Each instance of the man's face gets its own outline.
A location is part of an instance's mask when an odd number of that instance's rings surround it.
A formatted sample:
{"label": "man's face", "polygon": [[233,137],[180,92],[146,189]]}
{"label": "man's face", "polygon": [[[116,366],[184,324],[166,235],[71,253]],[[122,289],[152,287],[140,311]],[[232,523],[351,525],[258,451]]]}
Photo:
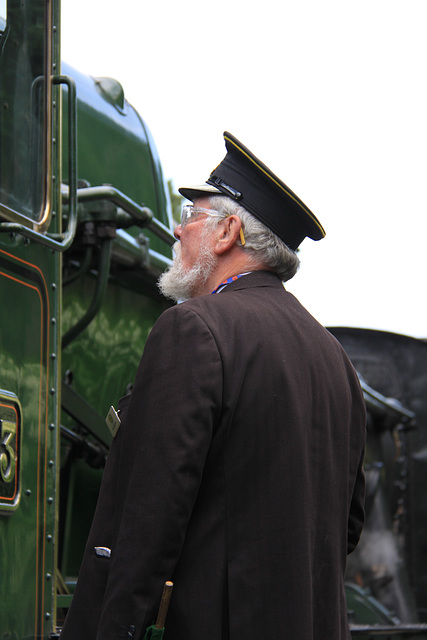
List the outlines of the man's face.
{"label": "man's face", "polygon": [[[206,244],[210,241],[205,231],[205,224],[207,216],[201,214],[197,220],[188,224],[183,229],[180,224],[175,230],[175,235],[180,242],[182,263],[184,268],[190,269],[200,260],[200,248],[202,243]],[[210,210],[211,208],[208,198],[200,198],[195,200],[193,206]]]}
{"label": "man's face", "polygon": [[[199,295],[203,292],[207,281],[217,266],[217,259],[214,249],[215,240],[213,231],[206,223],[207,216],[201,215],[197,220],[188,224],[182,229],[180,224],[174,232],[179,241],[174,246],[175,256],[172,266],[159,278],[159,287],[164,296],[180,301]],[[211,209],[208,198],[201,198],[194,201],[194,206]]]}

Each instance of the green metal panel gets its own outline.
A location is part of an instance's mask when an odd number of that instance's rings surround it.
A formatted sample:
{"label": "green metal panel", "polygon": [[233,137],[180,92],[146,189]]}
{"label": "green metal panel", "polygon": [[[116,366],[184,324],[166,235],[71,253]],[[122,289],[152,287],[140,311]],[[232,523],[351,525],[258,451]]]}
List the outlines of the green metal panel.
{"label": "green metal panel", "polygon": [[[133,382],[147,336],[160,312],[169,305],[158,296],[151,296],[124,288],[113,282],[109,286],[100,311],[86,330],[63,351],[63,373],[68,370],[72,372],[73,379],[72,386],[82,395],[105,417],[109,407],[125,394],[127,385]],[[64,294],[63,328],[65,332],[82,314],[89,304],[95,283],[95,276],[89,276],[65,289]]]}
{"label": "green metal panel", "polygon": [[[62,359],[63,375],[70,383],[72,389],[88,402],[104,420],[110,405],[117,405],[119,398],[126,394],[128,385],[133,382],[147,336],[159,314],[168,304],[148,288],[138,292],[111,281],[100,310],[95,318],[76,340],[64,349]],[[76,578],[97,497],[101,472],[93,469],[80,460],[75,460],[75,467],[71,470],[66,456],[70,456],[69,444],[64,441],[62,487],[69,487],[73,494],[68,496],[69,528],[63,535],[73,544],[64,544],[60,567],[66,580]],[[78,320],[90,304],[96,278],[88,275],[64,289],[63,333]],[[75,428],[75,420],[64,413],[61,422],[71,428]],[[105,437],[109,433],[104,422]],[[88,435],[89,440],[98,440]]]}
{"label": "green metal panel", "polygon": [[[20,502],[12,513],[2,508],[0,518],[0,553],[2,568],[0,607],[1,632],[18,638],[47,635],[54,620],[55,537],[57,417],[58,413],[57,398],[58,390],[57,363],[54,357],[58,323],[56,291],[51,285],[57,281],[57,259],[35,244],[13,249],[2,241],[0,248],[0,381],[2,404],[6,404],[7,395],[14,394],[21,408],[19,424],[20,440],[15,444],[16,470],[20,472],[19,482]],[[0,480],[0,486],[4,495],[5,483]]]}
{"label": "green metal panel", "polygon": [[[55,584],[57,507],[57,463],[59,408],[60,335],[61,257],[35,241],[31,241],[3,226],[0,235],[0,493],[0,637],[5,638],[48,638],[56,626]],[[59,190],[53,178],[58,173],[59,149],[51,134],[60,124],[54,104],[59,101],[59,90],[45,79],[51,75],[59,50],[56,35],[57,11],[50,0],[26,2],[8,0],[6,22],[0,49],[0,87],[2,106],[0,117],[0,215],[18,228],[21,224],[36,236],[50,225],[49,232],[59,232],[58,200]]]}

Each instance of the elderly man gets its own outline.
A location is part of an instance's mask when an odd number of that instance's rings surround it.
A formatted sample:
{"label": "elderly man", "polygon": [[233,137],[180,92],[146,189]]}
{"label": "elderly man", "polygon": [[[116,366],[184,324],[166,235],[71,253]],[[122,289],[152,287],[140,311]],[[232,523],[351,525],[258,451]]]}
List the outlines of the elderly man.
{"label": "elderly man", "polygon": [[356,374],[339,344],[281,284],[295,274],[299,261],[295,251],[304,238],[322,239],[325,232],[317,219],[294,193],[231,134],[225,133],[227,154],[204,185],[179,190],[194,204],[184,206],[181,223],[176,230],[176,257],[170,270],[159,280],[163,294],[182,303],[161,314],[148,339],[131,396],[121,402],[121,425],[112,446],[76,592],[62,639],[86,640],[141,637],[156,615],[165,580],[173,580],[174,588],[166,624],[165,640],[254,640],[258,638],[304,640],[343,640],[349,638],[344,587],[345,556],[356,547],[363,524],[364,483],[362,465],[365,431],[364,403]]}

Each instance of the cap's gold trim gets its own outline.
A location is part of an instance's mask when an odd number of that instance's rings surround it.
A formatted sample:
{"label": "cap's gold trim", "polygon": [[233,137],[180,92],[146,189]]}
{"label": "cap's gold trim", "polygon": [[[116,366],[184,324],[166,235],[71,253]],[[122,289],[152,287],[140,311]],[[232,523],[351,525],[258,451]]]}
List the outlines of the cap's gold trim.
{"label": "cap's gold trim", "polygon": [[247,152],[240,146],[231,138],[224,134],[224,139],[230,143],[241,153],[249,160],[271,180],[289,197],[304,210],[320,230],[324,237],[326,233],[322,225],[307,207],[289,191],[285,187],[283,184],[276,179],[272,173],[269,173],[269,171],[256,161],[254,157]]}

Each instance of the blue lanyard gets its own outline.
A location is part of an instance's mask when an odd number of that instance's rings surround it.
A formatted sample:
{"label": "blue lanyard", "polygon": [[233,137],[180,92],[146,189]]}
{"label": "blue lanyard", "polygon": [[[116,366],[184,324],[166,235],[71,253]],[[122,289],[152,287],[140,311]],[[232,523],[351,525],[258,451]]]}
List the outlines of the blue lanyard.
{"label": "blue lanyard", "polygon": [[224,286],[230,283],[235,281],[239,278],[247,274],[240,274],[233,276],[222,282],[211,292],[211,294],[215,294],[220,289]]}

